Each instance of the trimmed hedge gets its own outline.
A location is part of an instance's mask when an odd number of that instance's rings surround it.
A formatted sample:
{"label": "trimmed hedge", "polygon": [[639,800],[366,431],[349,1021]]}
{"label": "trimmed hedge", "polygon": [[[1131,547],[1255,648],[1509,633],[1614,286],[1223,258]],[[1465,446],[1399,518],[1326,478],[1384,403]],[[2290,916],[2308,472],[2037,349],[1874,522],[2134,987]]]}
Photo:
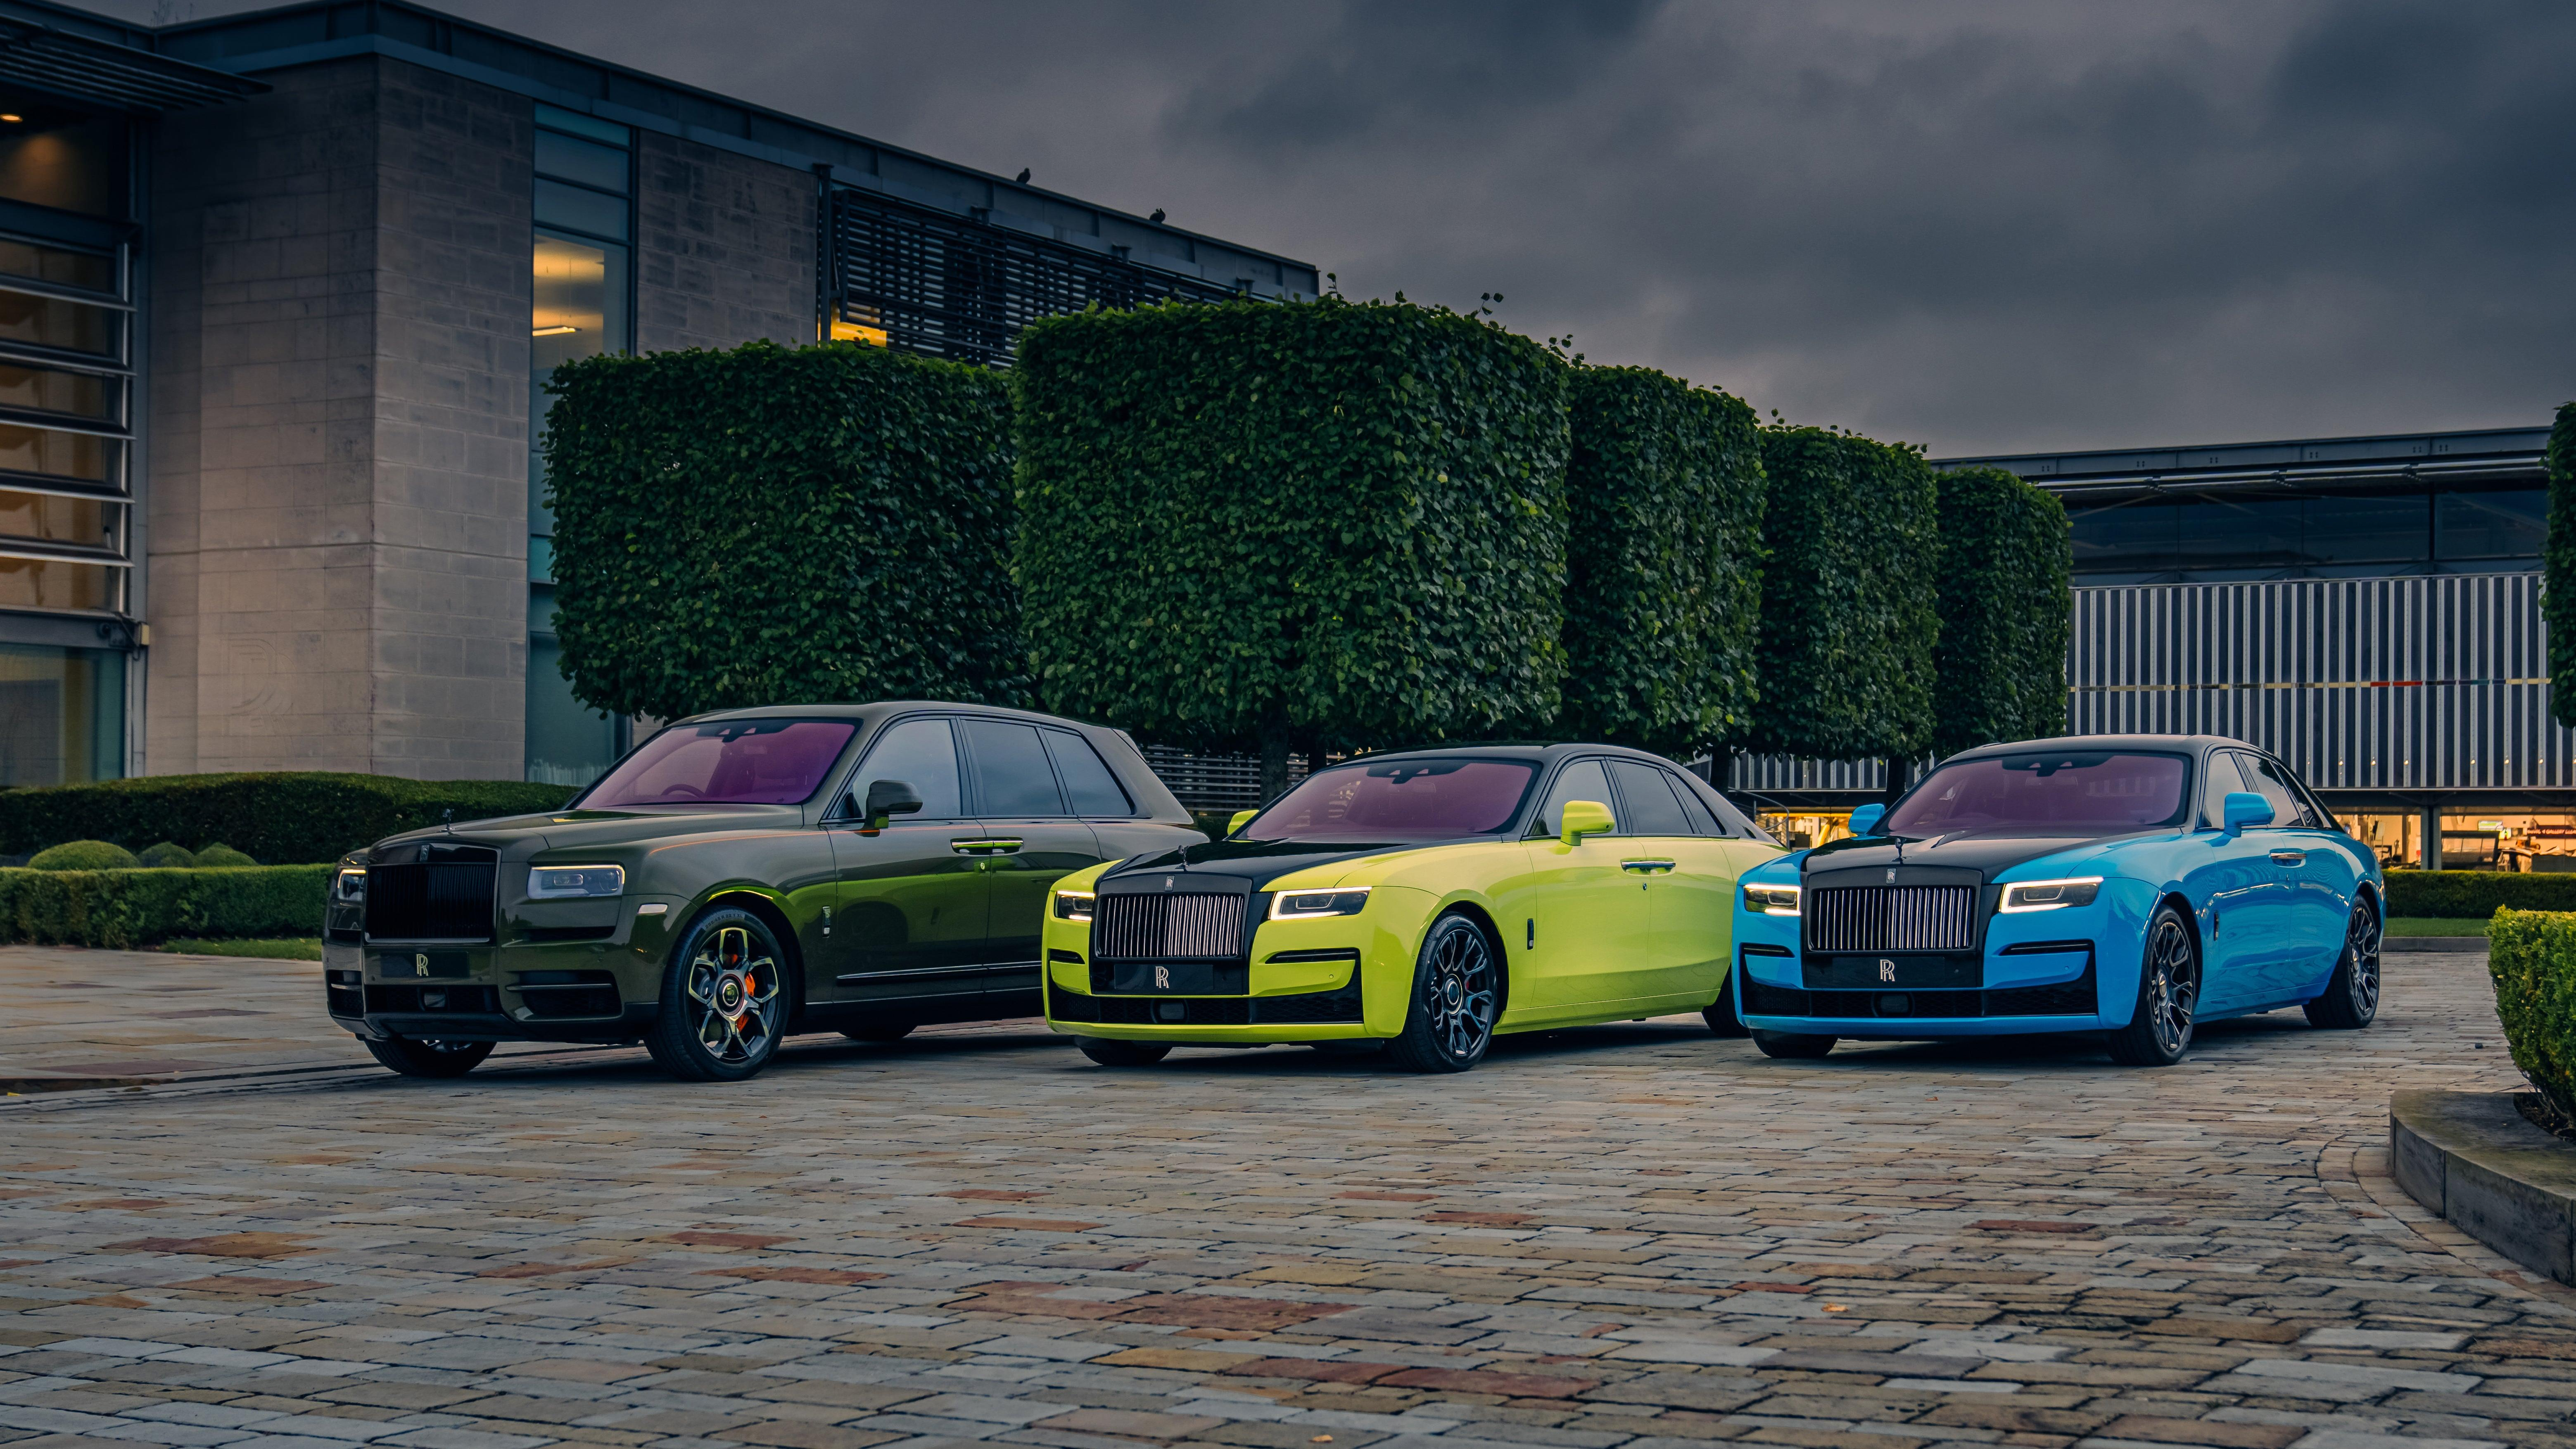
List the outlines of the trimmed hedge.
{"label": "trimmed hedge", "polygon": [[9,941],[130,949],[175,937],[310,937],[322,931],[328,887],[335,865],[290,865],[242,868],[64,871],[0,868],[0,926]]}
{"label": "trimmed hedge", "polygon": [[2559,406],[2546,449],[2547,503],[2542,610],[2547,629],[2551,716],[2562,726],[2576,726],[2576,400]]}
{"label": "trimmed hedge", "polygon": [[0,790],[0,853],[23,854],[74,838],[100,838],[131,849],[171,840],[202,847],[223,842],[264,861],[329,860],[392,834],[439,824],[451,810],[456,822],[558,809],[575,792],[570,786],[510,781],[428,781],[355,773],[293,772],[155,776],[55,787]]}
{"label": "trimmed hedge", "polygon": [[1626,744],[1680,757],[1747,728],[1756,698],[1754,648],[1760,622],[1764,482],[1760,430],[1750,406],[1720,391],[1701,389],[1647,368],[1575,366],[1569,376],[1571,452],[1566,481],[1570,516],[1563,642],[1568,663],[1557,736]]}
{"label": "trimmed hedge", "polygon": [[1446,309],[1330,298],[1307,303],[1180,303],[1043,318],[1024,331],[1014,366],[1022,521],[1017,557],[1030,655],[1043,708],[1115,723],[1159,741],[1260,752],[1266,796],[1285,788],[1288,751],[1484,736],[1514,721],[1552,719],[1559,701],[1566,526],[1566,367],[1534,341]]}
{"label": "trimmed hedge", "polygon": [[2516,1065],[2564,1120],[2576,1119],[2576,914],[2507,909],[2498,913],[2488,926],[2490,972],[2495,992],[2497,1014]]}
{"label": "trimmed hedge", "polygon": [[555,513],[554,572],[562,670],[582,702],[609,713],[674,718],[717,708],[888,698],[936,698],[1012,705],[1023,697],[1025,664],[1008,570],[1013,524],[1008,384],[995,372],[848,343],[790,349],[759,341],[733,350],[599,356],[567,363],[554,374],[544,447],[547,498]]}
{"label": "trimmed hedge", "polygon": [[1931,743],[1939,539],[1937,484],[1919,449],[1812,427],[1774,427],[1763,433],[1764,467],[1769,480],[1764,529],[1768,558],[1764,569],[1758,661],[1760,697],[1741,749],[1827,759],[1916,756]]}
{"label": "trimmed hedge", "polygon": [[110,842],[95,840],[79,840],[49,847],[34,854],[27,863],[30,868],[56,871],[126,869],[138,868],[144,864],[134,853]]}
{"label": "trimmed hedge", "polygon": [[2068,729],[2066,660],[2071,630],[2071,529],[2064,506],[2056,497],[1999,468],[1983,467],[1938,473],[1939,555],[1937,596],[1940,625],[1934,685],[1932,753],[1942,757],[1983,744],[2060,736]]}
{"label": "trimmed hedge", "polygon": [[2388,914],[2394,917],[2487,918],[2499,909],[2576,912],[2576,874],[2394,870],[2386,873]]}

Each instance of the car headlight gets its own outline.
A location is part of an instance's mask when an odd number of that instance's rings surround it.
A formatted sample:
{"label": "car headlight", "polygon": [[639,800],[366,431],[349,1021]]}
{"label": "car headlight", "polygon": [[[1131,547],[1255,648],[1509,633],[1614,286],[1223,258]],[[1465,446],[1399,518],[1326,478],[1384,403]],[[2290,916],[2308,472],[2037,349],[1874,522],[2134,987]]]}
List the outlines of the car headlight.
{"label": "car headlight", "polygon": [[1054,893],[1054,914],[1059,919],[1087,922],[1094,917],[1095,893],[1087,891],[1060,890]]}
{"label": "car headlight", "polygon": [[2095,900],[2102,882],[2101,876],[2052,880],[2017,882],[2005,885],[1998,909],[2003,913],[2025,913],[2089,905]]}
{"label": "car headlight", "polygon": [[625,875],[623,867],[616,865],[574,865],[570,866],[534,866],[530,871],[527,895],[533,900],[602,897],[614,897],[622,894]]}
{"label": "car headlight", "polygon": [[361,867],[343,867],[338,872],[333,883],[333,896],[336,901],[346,904],[360,904],[366,899],[367,871]]}
{"label": "car headlight", "polygon": [[1366,905],[1371,888],[1360,887],[1325,891],[1284,892],[1274,898],[1269,916],[1273,921],[1311,919],[1358,915]]}
{"label": "car headlight", "polygon": [[1745,884],[1742,889],[1743,903],[1748,910],[1759,914],[1794,917],[1800,914],[1801,886],[1794,884]]}

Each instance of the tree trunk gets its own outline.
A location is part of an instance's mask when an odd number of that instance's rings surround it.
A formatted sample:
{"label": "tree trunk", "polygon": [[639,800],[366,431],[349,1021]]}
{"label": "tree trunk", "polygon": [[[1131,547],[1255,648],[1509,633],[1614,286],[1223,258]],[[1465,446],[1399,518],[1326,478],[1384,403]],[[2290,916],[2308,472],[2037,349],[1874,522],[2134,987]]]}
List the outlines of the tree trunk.
{"label": "tree trunk", "polygon": [[1911,784],[1911,758],[1892,755],[1884,758],[1886,785],[1883,801],[1890,809]]}
{"label": "tree trunk", "polygon": [[1265,807],[1282,796],[1288,787],[1288,762],[1290,751],[1290,732],[1284,722],[1265,723],[1260,732],[1260,803]]}

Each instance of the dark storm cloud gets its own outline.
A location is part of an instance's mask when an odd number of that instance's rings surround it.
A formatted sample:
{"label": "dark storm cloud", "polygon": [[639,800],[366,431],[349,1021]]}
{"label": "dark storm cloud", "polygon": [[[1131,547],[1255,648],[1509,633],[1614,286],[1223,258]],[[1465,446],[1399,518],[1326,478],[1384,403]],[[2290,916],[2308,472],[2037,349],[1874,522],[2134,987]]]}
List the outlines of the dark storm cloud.
{"label": "dark storm cloud", "polygon": [[1531,334],[1572,332],[1593,359],[1643,362],[1740,392],[1761,407],[1957,452],[2541,423],[2576,375],[2576,7],[2525,0],[2466,5],[2375,0],[2163,0],[2152,6],[2048,0],[1855,0],[1353,1],[1265,8],[1122,0],[1056,9],[1000,0],[687,5],[674,0],[452,1],[460,14],[998,172],[1033,166],[1039,183],[1320,263],[1351,293],[1461,302],[1501,290],[1504,321]]}

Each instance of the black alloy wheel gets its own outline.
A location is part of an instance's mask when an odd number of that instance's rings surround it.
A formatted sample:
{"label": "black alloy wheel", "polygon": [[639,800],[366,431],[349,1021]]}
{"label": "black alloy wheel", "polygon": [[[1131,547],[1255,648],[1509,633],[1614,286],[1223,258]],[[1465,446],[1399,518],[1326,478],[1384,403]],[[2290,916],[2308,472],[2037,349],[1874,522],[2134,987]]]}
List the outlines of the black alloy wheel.
{"label": "black alloy wheel", "polygon": [[1827,1057],[1839,1039],[1833,1036],[1790,1033],[1754,1029],[1750,1033],[1757,1048],[1767,1057],[1788,1060],[1812,1060]]}
{"label": "black alloy wheel", "polygon": [[1499,1014],[1501,979],[1495,949],[1483,930],[1465,915],[1450,913],[1435,921],[1423,940],[1403,1031],[1389,1042],[1385,1052],[1391,1062],[1408,1070],[1429,1073],[1460,1072],[1472,1068],[1486,1055]]}
{"label": "black alloy wheel", "polygon": [[410,1078],[450,1079],[466,1075],[490,1055],[496,1043],[488,1041],[459,1041],[395,1037],[386,1040],[364,1039],[365,1048],[381,1065]]}
{"label": "black alloy wheel", "polygon": [[736,907],[707,911],[691,926],[665,972],[659,1015],[644,1041],[653,1058],[669,1075],[684,1081],[741,1081],[756,1075],[774,1055],[790,1015],[786,957],[770,927],[758,916]]}
{"label": "black alloy wheel", "polygon": [[2357,1029],[2374,1022],[2382,991],[2381,963],[2382,927],[2378,912],[2367,899],[2357,900],[2347,924],[2344,946],[2335,970],[2322,995],[2304,1004],[2303,1011],[2312,1026],[2329,1029]]}
{"label": "black alloy wheel", "polygon": [[1737,985],[1734,973],[1730,970],[1715,1000],[1702,1011],[1703,1018],[1712,1034],[1722,1038],[1744,1038],[1750,1034],[1737,1009]]}
{"label": "black alloy wheel", "polygon": [[2197,939],[2182,913],[2170,903],[2160,905],[2148,924],[2137,1000],[2129,1024],[2108,1034],[2105,1045],[2114,1061],[2129,1066],[2168,1066],[2180,1060],[2190,1044],[2201,973]]}
{"label": "black alloy wheel", "polygon": [[1170,1046],[1162,1044],[1086,1036],[1077,1038],[1078,1049],[1092,1062],[1103,1067],[1122,1068],[1151,1066],[1163,1060],[1171,1050]]}

